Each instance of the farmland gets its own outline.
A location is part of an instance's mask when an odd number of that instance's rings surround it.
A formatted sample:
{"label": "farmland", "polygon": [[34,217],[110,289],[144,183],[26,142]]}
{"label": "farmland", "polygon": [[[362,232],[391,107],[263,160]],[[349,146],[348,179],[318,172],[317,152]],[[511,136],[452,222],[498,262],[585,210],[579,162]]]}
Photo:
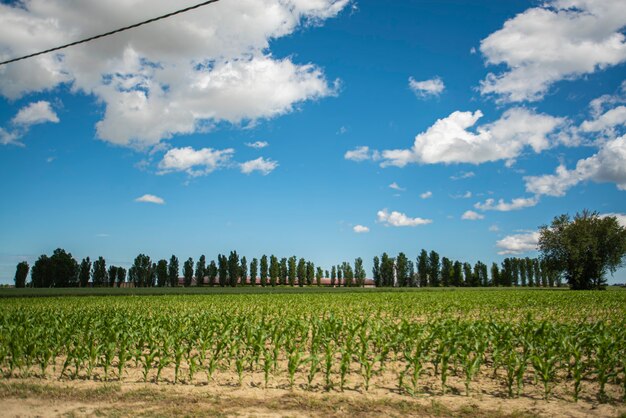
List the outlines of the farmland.
{"label": "farmland", "polygon": [[[614,290],[603,292],[577,292],[553,290],[470,289],[439,291],[304,291],[135,296],[131,295],[86,297],[5,298],[0,302],[0,366],[4,379],[0,386],[0,398],[31,397],[43,392],[75,392],[112,388],[105,396],[97,391],[93,399],[116,399],[138,387],[158,394],[166,387],[170,397],[178,393],[191,399],[205,393],[227,396],[296,397],[330,405],[347,396],[354,402],[387,402],[385,413],[407,414],[424,399],[462,406],[470,401],[487,408],[490,400],[501,406],[509,404],[523,411],[533,402],[535,413],[553,414],[567,410],[607,415],[623,413],[626,396],[626,291]],[[380,404],[368,404],[361,411],[379,410]],[[451,413],[444,404],[441,414]],[[423,413],[438,415],[430,408]]]}

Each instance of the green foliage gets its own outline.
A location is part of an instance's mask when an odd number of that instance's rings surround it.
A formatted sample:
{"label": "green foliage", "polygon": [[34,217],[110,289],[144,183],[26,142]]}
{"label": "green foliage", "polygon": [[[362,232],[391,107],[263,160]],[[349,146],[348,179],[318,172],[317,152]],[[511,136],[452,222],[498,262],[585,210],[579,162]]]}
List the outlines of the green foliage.
{"label": "green foliage", "polygon": [[29,264],[25,261],[21,261],[23,262],[18,263],[16,268],[15,279],[15,287],[18,288],[24,288],[26,284],[26,279],[28,274],[29,268]]}
{"label": "green foliage", "polygon": [[164,287],[168,285],[168,265],[167,260],[163,259],[162,259],[157,262],[157,267],[156,271],[157,277],[157,286],[160,287]]}
{"label": "green foliage", "polygon": [[196,285],[201,287],[204,283],[204,278],[206,275],[206,259],[205,255],[201,255],[196,264],[195,276],[196,280]]}
{"label": "green foliage", "polygon": [[183,265],[184,286],[187,287],[191,286],[194,271],[193,266],[194,266],[193,259],[190,257],[185,261]]}
{"label": "green foliage", "polygon": [[585,210],[581,213],[577,213],[572,220],[567,214],[555,217],[550,226],[545,225],[540,228],[539,248],[549,270],[563,274],[572,289],[580,290],[585,289],[603,289],[606,284],[606,272],[615,272],[623,263],[623,259],[626,254],[626,228],[619,225],[616,217],[612,216],[601,217],[598,213]]}
{"label": "green foliage", "polygon": [[179,283],[179,262],[178,258],[174,255],[172,255],[169,262],[168,267],[168,276],[169,286],[173,287],[177,287]]}
{"label": "green foliage", "polygon": [[78,285],[78,281],[79,265],[71,254],[60,248],[55,249],[52,256],[41,255],[33,266],[31,273],[32,283],[33,287],[74,287]]}

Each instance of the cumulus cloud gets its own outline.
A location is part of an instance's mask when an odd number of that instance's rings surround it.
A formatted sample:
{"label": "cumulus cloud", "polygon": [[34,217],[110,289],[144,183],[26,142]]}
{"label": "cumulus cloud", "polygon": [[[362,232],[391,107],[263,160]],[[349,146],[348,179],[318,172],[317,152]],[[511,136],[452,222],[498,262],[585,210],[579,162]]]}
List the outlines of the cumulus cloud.
{"label": "cumulus cloud", "polygon": [[387,209],[384,209],[377,212],[378,221],[386,225],[386,226],[403,227],[408,226],[413,227],[432,223],[432,220],[428,219],[418,218],[420,217],[412,218],[402,213],[395,211],[389,213]]}
{"label": "cumulus cloud", "polygon": [[524,208],[536,206],[539,201],[538,197],[534,197],[526,198],[515,198],[509,203],[505,202],[502,198],[496,203],[495,199],[490,198],[482,203],[479,202],[474,205],[475,208],[484,211],[500,211],[504,212],[523,209]]}
{"label": "cumulus cloud", "polygon": [[358,162],[370,160],[372,161],[376,161],[380,159],[380,155],[378,151],[374,150],[370,150],[369,146],[359,146],[352,150],[347,151],[344,155],[345,160],[350,160]]}
{"label": "cumulus cloud", "polygon": [[[108,38],[106,42],[95,42],[70,48],[59,54],[50,54],[0,68],[0,94],[13,100],[29,93],[51,90],[65,82],[73,91],[94,95],[105,107],[103,118],[96,125],[97,138],[124,146],[148,147],[174,135],[203,131],[222,121],[235,124],[275,117],[291,111],[300,103],[336,94],[336,84],[327,81],[323,71],[313,63],[297,64],[290,58],[274,59],[269,48],[272,40],[289,35],[303,26],[320,24],[336,15],[349,4],[349,0],[284,1],[280,0],[242,0],[234,2],[222,2]],[[73,2],[66,0],[32,0],[26,3],[0,4],[0,58],[4,59],[66,43],[172,11],[172,2],[165,0],[140,0],[133,2],[102,3],[96,0]],[[191,0],[176,2],[176,9],[196,3]]]}
{"label": "cumulus cloud", "polygon": [[245,143],[245,145],[251,148],[260,149],[264,148],[270,145],[269,144],[269,143],[265,141],[254,141],[256,142],[249,143]]}
{"label": "cumulus cloud", "polygon": [[536,250],[540,236],[539,232],[531,232],[529,233],[515,234],[507,236],[496,242],[496,246],[502,250],[497,253],[503,255],[516,254],[520,254]]}
{"label": "cumulus cloud", "polygon": [[169,149],[163,157],[158,166],[159,170],[159,174],[165,174],[173,172],[184,172],[193,177],[205,175],[225,166],[229,163],[234,152],[232,148],[221,150],[216,150],[209,148],[204,148],[196,150],[191,147]]}
{"label": "cumulus cloud", "polygon": [[361,225],[356,225],[353,227],[353,231],[356,233],[366,233],[370,231],[369,227]]}
{"label": "cumulus cloud", "polygon": [[581,182],[590,180],[597,183],[616,183],[618,190],[626,190],[626,134],[602,145],[597,153],[585,159],[579,160],[574,169],[569,170],[562,164],[557,167],[555,174],[524,177],[526,190],[529,192],[541,195],[564,196],[567,190]]}
{"label": "cumulus cloud", "polygon": [[410,163],[432,164],[441,163],[447,164],[458,163],[479,164],[492,161],[505,160],[512,161],[520,155],[526,147],[538,153],[554,145],[558,140],[549,136],[566,120],[535,112],[525,108],[513,108],[506,111],[497,121],[476,127],[475,133],[471,129],[483,115],[481,111],[471,112],[456,111],[445,118],[438,120],[424,132],[417,135],[412,148],[408,149],[386,150],[382,152],[382,166],[392,166],[403,167]]}
{"label": "cumulus cloud", "polygon": [[465,212],[464,212],[461,218],[461,219],[466,220],[479,220],[484,219],[484,215],[478,213],[474,211],[469,210]]}
{"label": "cumulus cloud", "polygon": [[450,179],[455,181],[458,180],[470,178],[475,176],[475,173],[471,171],[467,172],[463,172],[463,171],[458,174],[459,175],[454,175],[450,176]]}
{"label": "cumulus cloud", "polygon": [[12,119],[12,123],[19,125],[23,125],[27,126],[49,122],[55,123],[59,123],[59,118],[52,108],[49,102],[45,101],[40,101],[36,102],[33,102],[19,110],[16,116]]}
{"label": "cumulus cloud", "polygon": [[481,93],[498,95],[499,100],[512,102],[541,100],[548,91],[551,85],[560,80],[576,78],[626,61],[626,38],[621,31],[626,24],[626,9],[621,0],[553,0],[542,3],[539,7],[531,8],[506,21],[501,29],[491,34],[481,42],[480,49],[488,65],[503,65],[507,68],[499,74],[489,73],[480,86]]}
{"label": "cumulus cloud", "polygon": [[6,145],[9,144],[24,146],[19,140],[28,133],[30,127],[37,124],[48,123],[59,123],[59,118],[48,101],[37,101],[24,106],[18,112],[11,120],[12,128],[7,129],[0,127],[0,144]]}
{"label": "cumulus cloud", "polygon": [[427,191],[425,192],[420,194],[420,198],[423,199],[427,199],[431,197],[432,197],[433,193],[431,191]]}
{"label": "cumulus cloud", "polygon": [[278,167],[278,163],[275,161],[261,157],[245,162],[240,164],[240,168],[241,172],[245,174],[249,174],[255,171],[259,171],[262,175],[266,175],[272,172],[276,168]]}
{"label": "cumulus cloud", "polygon": [[157,204],[161,205],[165,204],[165,202],[163,198],[150,194],[144,194],[144,195],[135,199],[135,202],[140,202]]}
{"label": "cumulus cloud", "polygon": [[400,191],[404,191],[407,189],[400,187],[396,182],[392,182],[388,187],[395,190]]}
{"label": "cumulus cloud", "polygon": [[445,87],[443,82],[440,77],[435,77],[431,79],[422,81],[416,81],[413,77],[409,77],[409,87],[418,97],[423,98],[431,97],[440,95],[443,91]]}

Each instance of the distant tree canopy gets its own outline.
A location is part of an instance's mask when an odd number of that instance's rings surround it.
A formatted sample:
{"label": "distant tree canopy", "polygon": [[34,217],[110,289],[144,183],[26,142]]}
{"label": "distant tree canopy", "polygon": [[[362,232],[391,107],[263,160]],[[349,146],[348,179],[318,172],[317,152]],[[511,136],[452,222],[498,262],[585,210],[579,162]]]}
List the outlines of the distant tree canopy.
{"label": "distant tree canopy", "polygon": [[572,289],[603,289],[606,285],[606,272],[615,272],[623,263],[623,259],[626,254],[626,228],[619,225],[616,217],[612,216],[600,217],[598,213],[585,210],[581,213],[577,213],[572,220],[568,215],[562,215],[555,217],[550,226],[545,225],[540,228],[539,248],[542,260],[548,271],[563,275]]}
{"label": "distant tree canopy", "polygon": [[34,265],[31,272],[32,287],[74,287],[78,285],[78,278],[79,266],[77,262],[70,253],[65,252],[65,250],[59,248],[53,251],[53,256],[41,255]]}
{"label": "distant tree canopy", "polygon": [[15,287],[18,288],[24,288],[26,284],[26,279],[28,274],[29,268],[29,264],[25,261],[21,261],[23,262],[18,263],[16,268],[15,281]]}

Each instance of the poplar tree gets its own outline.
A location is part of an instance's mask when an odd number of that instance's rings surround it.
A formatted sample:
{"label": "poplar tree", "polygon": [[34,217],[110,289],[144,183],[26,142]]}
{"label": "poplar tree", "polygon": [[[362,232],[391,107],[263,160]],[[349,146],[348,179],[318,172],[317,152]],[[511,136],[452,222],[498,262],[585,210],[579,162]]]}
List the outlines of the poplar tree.
{"label": "poplar tree", "polygon": [[336,267],[333,265],[331,269],[331,273],[330,282],[331,287],[333,287],[335,286],[336,276]]}
{"label": "poplar tree", "polygon": [[228,265],[229,283],[231,287],[236,287],[238,278],[240,272],[239,257],[236,251],[231,251],[228,260]]}
{"label": "poplar tree", "polygon": [[269,270],[270,284],[273,288],[274,287],[279,283],[280,273],[280,267],[279,262],[277,257],[271,254],[270,259]]}
{"label": "poplar tree", "polygon": [[439,255],[436,251],[432,250],[429,256],[429,273],[430,285],[433,287],[439,287],[440,283],[439,273],[440,267]]}
{"label": "poplar tree", "polygon": [[117,275],[117,267],[112,265],[110,265],[108,271],[107,276],[108,280],[108,284],[106,284],[110,287],[115,287],[115,283]]}
{"label": "poplar tree", "polygon": [[498,286],[501,284],[500,279],[500,275],[499,268],[497,263],[493,262],[491,268],[492,287],[493,286]]}
{"label": "poplar tree", "polygon": [[247,267],[247,260],[245,256],[243,256],[241,260],[240,271],[239,275],[240,277],[240,285],[244,286],[246,285],[248,272]]}
{"label": "poplar tree", "polygon": [[157,266],[156,272],[157,276],[157,286],[162,287],[163,287],[167,286],[168,278],[168,267],[167,260],[163,259],[162,259],[158,261]]}
{"label": "poplar tree", "polygon": [[287,267],[288,262],[286,257],[282,257],[280,261],[280,284],[284,286],[287,285],[288,281],[288,265]]}
{"label": "poplar tree", "polygon": [[315,268],[314,263],[310,261],[306,263],[306,280],[307,286],[312,286],[314,278],[315,278]]}
{"label": "poplar tree", "polygon": [[91,272],[91,268],[92,264],[89,257],[87,257],[82,259],[79,269],[79,287],[87,287],[90,278]]}
{"label": "poplar tree", "polygon": [[252,285],[256,285],[256,282],[258,270],[258,260],[257,258],[253,258],[250,264],[250,284]]}
{"label": "poplar tree", "polygon": [[473,281],[472,275],[472,267],[470,263],[466,262],[464,264],[463,262],[464,280],[465,286],[471,286]]}
{"label": "poplar tree", "polygon": [[202,286],[204,283],[204,278],[206,274],[206,260],[205,255],[201,255],[199,259],[196,264],[196,272],[195,270],[196,284],[198,286]]}
{"label": "poplar tree", "polygon": [[183,268],[184,286],[187,287],[191,286],[192,281],[194,272],[193,267],[194,265],[193,260],[190,256],[187,261],[184,262]]}
{"label": "poplar tree", "polygon": [[450,286],[452,281],[453,269],[453,265],[450,259],[443,257],[441,264],[441,276],[442,286],[446,287]]}
{"label": "poplar tree", "polygon": [[294,286],[296,282],[297,272],[297,261],[296,256],[293,256],[289,258],[288,263],[288,275],[289,285],[293,287]]}
{"label": "poplar tree", "polygon": [[172,287],[177,287],[179,284],[179,262],[178,258],[174,255],[172,255],[169,262],[168,267],[168,275],[169,285]]}
{"label": "poplar tree", "polygon": [[354,264],[354,272],[356,283],[356,285],[360,287],[364,287],[366,275],[365,271],[363,267],[363,260],[359,257],[355,259]]}
{"label": "poplar tree", "polygon": [[125,282],[126,278],[126,269],[125,269],[122,267],[118,267],[117,270],[117,286],[120,287]]}
{"label": "poplar tree", "polygon": [[21,261],[23,262],[18,263],[16,267],[15,280],[15,288],[25,288],[26,284],[26,279],[28,274],[29,268],[29,264],[25,261]]}
{"label": "poplar tree", "polygon": [[428,254],[425,249],[422,249],[419,256],[417,260],[417,272],[419,279],[419,283],[420,287],[424,287],[428,286],[428,277],[430,268],[429,265],[429,259]]}
{"label": "poplar tree", "polygon": [[106,263],[104,259],[101,255],[93,264],[92,271],[92,278],[94,287],[101,287],[106,285],[107,281],[106,274],[107,276]]}
{"label": "poplar tree", "polygon": [[372,272],[375,286],[377,287],[381,287],[380,263],[379,257],[375,256],[373,260],[373,267]]}
{"label": "poplar tree", "polygon": [[452,282],[453,286],[457,287],[461,287],[463,283],[463,267],[461,262],[459,261],[455,261],[453,265],[453,272],[452,276],[453,276]]}
{"label": "poplar tree", "polygon": [[404,287],[408,286],[409,277],[408,279],[409,272],[408,269],[408,260],[406,256],[403,252],[400,252],[396,259],[395,268],[397,284],[400,287]]}
{"label": "poplar tree", "polygon": [[318,287],[321,286],[321,280],[323,276],[323,271],[321,267],[317,267],[316,272],[316,284]]}
{"label": "poplar tree", "polygon": [[381,257],[381,278],[382,286],[389,287],[394,285],[394,259],[389,257],[387,253],[383,253]]}
{"label": "poplar tree", "polygon": [[267,283],[268,271],[268,259],[266,255],[261,256],[260,267],[260,283],[262,287],[265,287]]}
{"label": "poplar tree", "polygon": [[303,287],[305,283],[306,279],[306,263],[304,259],[305,258],[300,258],[298,262],[297,268],[298,284],[299,287]]}

